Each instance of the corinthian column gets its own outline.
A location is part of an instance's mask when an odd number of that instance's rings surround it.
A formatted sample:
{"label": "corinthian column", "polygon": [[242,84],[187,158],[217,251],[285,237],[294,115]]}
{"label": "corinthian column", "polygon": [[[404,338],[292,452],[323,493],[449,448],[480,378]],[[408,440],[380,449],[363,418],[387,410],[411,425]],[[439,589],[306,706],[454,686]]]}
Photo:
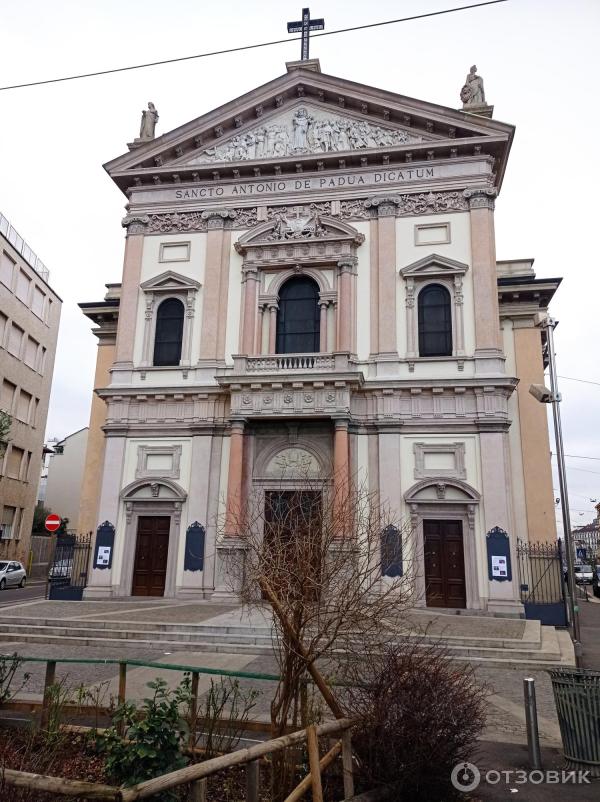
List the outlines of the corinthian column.
{"label": "corinthian column", "polygon": [[494,224],[494,203],[497,192],[494,187],[466,189],[463,196],[469,201],[475,321],[475,345],[476,373],[504,372],[501,331],[500,332]]}
{"label": "corinthian column", "polygon": [[276,349],[276,339],[277,317],[278,306],[277,303],[269,303],[268,307],[269,309],[269,354],[274,354]]}
{"label": "corinthian column", "polygon": [[256,333],[257,297],[259,278],[257,268],[248,268],[244,270],[243,287],[243,323],[241,349],[241,353],[248,355],[252,355],[255,353],[254,344]]}
{"label": "corinthian column", "polygon": [[339,301],[339,315],[338,344],[336,350],[348,352],[352,351],[352,332],[355,324],[352,300],[352,281],[357,272],[356,267],[357,257],[344,257],[338,261]]}
{"label": "corinthian column", "polygon": [[226,506],[225,535],[234,537],[237,533],[236,528],[242,502],[243,443],[245,421],[241,419],[233,419],[231,423],[230,448]]}
{"label": "corinthian column", "polygon": [[328,314],[329,301],[323,300],[319,300],[320,316],[320,344],[319,349],[321,353],[327,352],[328,350],[327,314]]}
{"label": "corinthian column", "polygon": [[[343,419],[336,419],[335,423],[333,458],[334,512],[334,517],[341,527],[343,522],[344,512],[348,503],[349,485],[349,454],[348,421]],[[340,534],[345,533],[340,530]]]}

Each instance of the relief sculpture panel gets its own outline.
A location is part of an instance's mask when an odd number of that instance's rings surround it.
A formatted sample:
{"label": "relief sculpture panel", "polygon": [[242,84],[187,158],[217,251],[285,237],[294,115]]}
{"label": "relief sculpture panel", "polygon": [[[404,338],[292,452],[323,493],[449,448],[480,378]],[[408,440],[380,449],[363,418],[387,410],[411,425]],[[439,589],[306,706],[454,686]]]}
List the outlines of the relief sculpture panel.
{"label": "relief sculpture panel", "polygon": [[320,109],[303,107],[279,116],[272,123],[260,125],[245,133],[236,135],[224,143],[208,148],[188,163],[197,164],[216,162],[233,162],[285,157],[291,155],[314,154],[382,147],[422,142],[423,138],[406,131],[327,112]]}

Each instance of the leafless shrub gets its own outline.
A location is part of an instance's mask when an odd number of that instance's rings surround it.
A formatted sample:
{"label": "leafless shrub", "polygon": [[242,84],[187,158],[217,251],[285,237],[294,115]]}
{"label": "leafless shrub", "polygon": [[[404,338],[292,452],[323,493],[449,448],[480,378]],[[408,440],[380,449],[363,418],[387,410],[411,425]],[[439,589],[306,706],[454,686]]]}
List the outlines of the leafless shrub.
{"label": "leafless shrub", "polygon": [[470,758],[475,741],[484,725],[486,689],[475,681],[473,669],[450,660],[443,646],[417,638],[387,649],[380,657],[369,660],[368,681],[364,686],[348,689],[345,706],[348,712],[359,717],[361,721],[353,735],[353,746],[360,763],[360,777],[365,786],[390,785],[393,789],[393,798],[409,799],[413,802],[447,802],[457,797],[450,781],[450,774],[455,765]]}

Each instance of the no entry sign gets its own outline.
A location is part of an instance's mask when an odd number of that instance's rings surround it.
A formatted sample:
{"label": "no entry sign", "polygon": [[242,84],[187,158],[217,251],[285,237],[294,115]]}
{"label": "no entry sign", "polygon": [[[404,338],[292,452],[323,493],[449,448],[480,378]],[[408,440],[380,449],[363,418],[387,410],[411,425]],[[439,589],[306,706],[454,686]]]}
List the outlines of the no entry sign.
{"label": "no entry sign", "polygon": [[45,521],[45,526],[46,530],[50,532],[54,532],[58,530],[61,524],[61,519],[57,514],[48,515]]}

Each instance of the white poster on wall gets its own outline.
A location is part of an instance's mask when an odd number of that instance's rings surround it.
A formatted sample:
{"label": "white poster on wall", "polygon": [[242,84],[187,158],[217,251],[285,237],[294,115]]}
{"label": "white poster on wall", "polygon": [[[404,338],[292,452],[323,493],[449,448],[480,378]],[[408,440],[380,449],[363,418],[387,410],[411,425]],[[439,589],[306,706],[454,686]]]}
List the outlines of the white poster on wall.
{"label": "white poster on wall", "polygon": [[504,556],[492,556],[492,577],[505,578],[507,577],[507,558]]}
{"label": "white poster on wall", "polygon": [[97,561],[97,566],[107,566],[110,560],[111,548],[110,546],[99,546],[98,550]]}

